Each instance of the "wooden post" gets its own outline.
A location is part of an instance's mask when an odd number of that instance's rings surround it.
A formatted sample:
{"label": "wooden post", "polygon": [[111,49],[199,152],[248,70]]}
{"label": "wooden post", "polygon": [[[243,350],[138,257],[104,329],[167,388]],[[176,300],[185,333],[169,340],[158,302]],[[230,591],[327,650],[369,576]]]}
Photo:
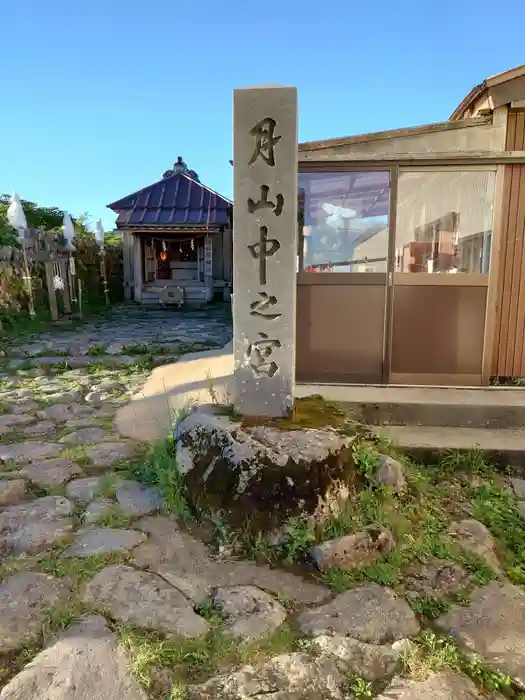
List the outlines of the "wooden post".
{"label": "wooden post", "polygon": [[82,283],[80,279],[78,279],[78,295],[79,315],[81,319],[82,317],[83,306],[82,299]]}
{"label": "wooden post", "polygon": [[51,316],[53,321],[58,321],[58,308],[57,303],[56,294],[53,283],[53,267],[54,263],[51,261],[45,263],[46,287],[47,287]]}
{"label": "wooden post", "polygon": [[102,277],[104,294],[106,306],[109,306],[109,299],[107,279],[106,271],[105,256],[105,251],[104,247],[101,247],[100,254],[101,261],[100,262],[100,268]]}
{"label": "wooden post", "polygon": [[22,243],[24,266],[25,280],[28,293],[29,303],[29,312],[31,317],[34,317],[36,314],[34,304],[33,294],[32,283],[26,249],[25,240]]}
{"label": "wooden post", "polygon": [[134,300],[137,302],[141,302],[143,281],[142,276],[142,247],[140,237],[137,235],[133,235],[133,261],[134,273],[133,277],[134,293]]}
{"label": "wooden post", "polygon": [[71,305],[69,287],[68,277],[67,260],[61,260],[58,262],[58,266],[60,273],[60,275],[63,281],[63,288],[62,292],[63,296],[64,313],[70,316],[71,312]]}
{"label": "wooden post", "polygon": [[131,300],[131,293],[133,285],[133,274],[134,270],[133,261],[133,242],[132,233],[123,230],[122,235],[123,265],[124,296],[126,300]]}
{"label": "wooden post", "polygon": [[75,276],[76,276],[75,261],[73,255],[70,255],[69,260],[68,280],[69,282],[70,293],[71,303],[77,303],[76,289]]}

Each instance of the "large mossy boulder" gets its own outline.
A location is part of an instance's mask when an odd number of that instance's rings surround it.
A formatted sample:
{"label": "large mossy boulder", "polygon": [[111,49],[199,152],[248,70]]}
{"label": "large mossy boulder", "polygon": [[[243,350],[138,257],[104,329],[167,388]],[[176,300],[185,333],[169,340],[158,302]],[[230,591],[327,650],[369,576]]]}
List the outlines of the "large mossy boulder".
{"label": "large mossy boulder", "polygon": [[216,409],[201,407],[193,412],[175,428],[177,467],[184,475],[190,499],[199,508],[222,513],[223,518],[233,526],[238,526],[250,521],[257,530],[264,532],[279,526],[290,517],[308,517],[319,523],[330,514],[338,512],[356,489],[357,472],[352,461],[352,444],[355,438],[344,435],[333,428],[314,428],[284,429],[269,425],[245,425],[239,420],[223,415]]}

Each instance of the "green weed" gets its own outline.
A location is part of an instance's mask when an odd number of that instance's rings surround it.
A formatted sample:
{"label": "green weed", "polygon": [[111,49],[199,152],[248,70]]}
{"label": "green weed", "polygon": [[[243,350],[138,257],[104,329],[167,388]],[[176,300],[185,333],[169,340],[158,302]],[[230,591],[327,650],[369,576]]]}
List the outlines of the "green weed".
{"label": "green weed", "polygon": [[43,634],[44,638],[49,638],[66,629],[84,614],[85,610],[81,603],[77,599],[73,599],[67,602],[57,605],[47,610],[43,622]]}
{"label": "green weed", "polygon": [[114,499],[120,480],[118,475],[113,472],[107,472],[101,476],[98,482],[96,493],[96,495],[107,499]]}
{"label": "green weed", "polygon": [[406,674],[416,681],[423,681],[432,674],[447,669],[459,670],[460,666],[459,654],[457,648],[451,639],[439,637],[431,631],[425,631],[418,640],[411,644],[402,655],[402,660]]}
{"label": "green weed", "polygon": [[13,652],[0,654],[0,687],[4,687],[8,682],[12,678],[20,672],[36,655],[41,649],[41,643],[38,641],[31,641],[24,644]]}
{"label": "green weed", "polygon": [[361,700],[365,700],[373,696],[372,684],[360,677],[352,674],[347,674],[347,678],[346,687],[355,697]]}
{"label": "green weed", "polygon": [[26,569],[28,569],[32,561],[26,558],[21,558],[17,556],[4,557],[0,562],[0,580],[1,580],[13,574]]}
{"label": "green weed", "polygon": [[72,445],[68,446],[61,452],[59,456],[63,458],[74,462],[79,466],[84,466],[89,465],[90,461],[87,455],[86,450],[86,446],[81,444],[76,445]]}
{"label": "green weed", "polygon": [[257,665],[268,659],[278,655],[295,651],[300,649],[301,641],[311,642],[308,640],[303,640],[295,628],[285,622],[270,636],[260,641],[247,644],[239,644],[237,639],[238,649],[238,656],[240,664],[250,664]]}
{"label": "green weed", "polygon": [[488,471],[488,466],[485,460],[483,451],[477,448],[472,448],[465,450],[460,450],[452,449],[444,451],[439,462],[439,468],[440,472],[452,475],[462,474],[486,474]]}
{"label": "green weed", "polygon": [[467,657],[461,656],[463,670],[475,681],[486,690],[490,692],[501,692],[508,688],[512,685],[512,679],[507,675],[497,669],[489,667],[478,654],[471,654]]}
{"label": "green weed", "polygon": [[98,572],[109,565],[127,563],[130,559],[129,554],[121,552],[116,552],[83,558],[62,557],[62,551],[58,550],[49,554],[38,563],[38,570],[59,578],[65,578],[69,580],[72,586],[73,591],[78,591],[82,584],[90,579]]}
{"label": "green weed", "polygon": [[193,516],[189,503],[183,477],[177,467],[175,460],[175,443],[173,438],[168,438],[157,443],[149,453],[135,462],[129,469],[136,479],[146,484],[157,486],[161,492],[164,500],[164,508],[167,513],[172,513],[186,522],[191,520]]}
{"label": "green weed", "polygon": [[97,522],[100,527],[115,528],[128,528],[134,519],[129,515],[117,504],[114,504],[108,508]]}
{"label": "green weed", "polygon": [[211,400],[212,404],[219,405],[221,404],[220,398],[213,381],[213,378],[209,369],[207,369],[205,374],[206,378],[207,386],[207,390]]}
{"label": "green weed", "polygon": [[133,344],[125,347],[122,352],[127,355],[146,355],[151,354],[151,349],[148,345],[144,344]]}
{"label": "green weed", "polygon": [[93,357],[104,355],[106,354],[106,349],[104,345],[93,345],[91,346],[90,346],[87,352],[88,357],[89,356],[95,356]]}
{"label": "green weed", "polygon": [[198,614],[209,622],[212,627],[218,626],[222,621],[221,615],[218,612],[213,605],[212,599],[209,598],[195,608],[195,610]]}
{"label": "green weed", "polygon": [[375,449],[365,443],[359,441],[353,444],[352,450],[354,463],[359,472],[368,484],[372,484],[375,482],[375,478],[379,464],[379,455]]}
{"label": "green weed", "polygon": [[441,637],[432,632],[427,630],[413,643],[409,647],[402,657],[406,673],[415,680],[424,680],[433,673],[446,669],[450,669],[462,672],[470,677],[487,692],[503,692],[513,684],[511,678],[502,672],[487,666],[477,654],[465,654],[459,650],[452,639],[447,637]]}
{"label": "green weed", "polygon": [[18,430],[13,430],[5,433],[0,434],[0,445],[6,445],[26,442],[29,437],[22,432]]}
{"label": "green weed", "polygon": [[130,667],[132,672],[143,686],[148,690],[153,684],[153,673],[156,668],[166,667],[172,669],[181,681],[195,681],[209,677],[222,666],[231,665],[237,660],[237,640],[224,636],[217,630],[213,630],[205,636],[198,639],[181,639],[172,637],[168,638],[153,634],[135,630],[126,626],[118,627],[119,640],[130,656]]}
{"label": "green weed", "polygon": [[353,577],[346,572],[336,568],[331,568],[317,576],[319,580],[337,594],[342,593],[350,588],[353,584]]}
{"label": "green weed", "polygon": [[259,532],[248,539],[248,547],[246,552],[249,557],[256,560],[259,559],[266,559],[270,561],[272,558],[271,548],[268,544],[267,538],[261,533]]}
{"label": "green weed", "polygon": [[435,619],[446,612],[449,607],[449,603],[444,599],[435,597],[435,596],[424,595],[422,596],[411,596],[407,598],[409,604],[415,612],[429,619]]}
{"label": "green weed", "polygon": [[258,643],[248,644],[239,643],[239,639],[224,634],[216,627],[212,627],[206,636],[195,639],[168,637],[134,629],[126,625],[122,625],[117,628],[120,641],[128,653],[132,672],[146,689],[151,690],[154,685],[155,669],[167,668],[174,674],[176,687],[185,686],[186,682],[198,683],[225,669],[249,663],[258,664],[271,657],[297,649],[298,635],[290,626],[284,625],[276,631],[274,635]]}
{"label": "green weed", "polygon": [[465,606],[471,603],[468,587],[452,593],[450,594],[451,601],[459,605]]}
{"label": "green weed", "polygon": [[494,484],[483,484],[472,490],[471,509],[473,517],[483,523],[497,540],[501,550],[501,554],[507,568],[507,574],[512,581],[518,584],[525,584],[525,525],[523,517],[518,510],[512,496]]}
{"label": "green weed", "polygon": [[180,681],[175,681],[172,686],[170,693],[167,700],[186,700],[187,696],[187,688],[186,684]]}
{"label": "green weed", "polygon": [[288,519],[284,525],[283,530],[286,540],[283,544],[276,548],[276,552],[281,559],[288,564],[292,563],[309,548],[316,542],[316,536],[314,526],[306,520],[298,517]]}

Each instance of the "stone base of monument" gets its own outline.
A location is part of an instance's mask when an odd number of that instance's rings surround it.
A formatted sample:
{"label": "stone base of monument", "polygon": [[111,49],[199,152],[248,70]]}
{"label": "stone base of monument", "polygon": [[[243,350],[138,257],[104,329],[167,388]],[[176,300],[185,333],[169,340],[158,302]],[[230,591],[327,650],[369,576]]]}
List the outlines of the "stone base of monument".
{"label": "stone base of monument", "polygon": [[270,532],[292,517],[307,517],[319,523],[339,511],[349,498],[358,490],[360,478],[352,460],[352,444],[356,438],[343,433],[335,427],[298,427],[288,428],[251,420],[248,425],[217,406],[200,406],[176,426],[177,454],[177,468],[183,473],[189,497],[196,507],[214,513],[220,513],[222,519],[232,527],[245,527],[248,522],[256,532]]}

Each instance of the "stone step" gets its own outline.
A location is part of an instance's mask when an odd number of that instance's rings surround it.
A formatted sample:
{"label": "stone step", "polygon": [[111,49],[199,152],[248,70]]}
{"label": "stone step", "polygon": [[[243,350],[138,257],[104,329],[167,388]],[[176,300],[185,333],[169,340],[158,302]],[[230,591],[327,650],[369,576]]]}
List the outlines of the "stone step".
{"label": "stone step", "polygon": [[298,385],[298,395],[321,394],[325,399],[344,403],[346,408],[358,419],[370,425],[387,425],[440,426],[444,427],[508,429],[525,427],[525,389],[496,387],[477,388],[404,387],[321,385]]}
{"label": "stone step", "polygon": [[152,296],[146,295],[142,295],[140,302],[143,306],[144,305],[158,306],[160,302],[157,295],[150,295]]}
{"label": "stone step", "polygon": [[372,431],[389,439],[402,451],[418,460],[426,462],[437,459],[444,451],[453,449],[463,451],[474,449],[478,449],[484,453],[485,458],[493,464],[503,467],[509,465],[525,469],[525,428],[517,429],[501,429],[449,427],[392,426],[370,426]]}
{"label": "stone step", "polygon": [[[157,297],[152,298],[143,298],[139,303],[144,306],[160,308],[167,309],[177,308],[176,305],[167,305],[161,304]],[[192,309],[194,308],[198,309],[207,304],[205,297],[199,297],[194,299],[190,299],[186,298],[184,304],[184,309]]]}
{"label": "stone step", "polygon": [[166,287],[175,288],[179,286],[185,289],[198,288],[204,289],[205,287],[204,282],[197,280],[182,280],[175,283],[167,284],[148,285],[143,288],[143,293],[157,293],[162,290]]}
{"label": "stone step", "polygon": [[[184,287],[184,304],[201,303],[205,303],[208,295],[208,290],[200,283],[197,285]],[[141,301],[144,304],[159,304],[159,296],[162,290],[161,288],[155,289],[153,288],[146,292],[143,291]]]}

